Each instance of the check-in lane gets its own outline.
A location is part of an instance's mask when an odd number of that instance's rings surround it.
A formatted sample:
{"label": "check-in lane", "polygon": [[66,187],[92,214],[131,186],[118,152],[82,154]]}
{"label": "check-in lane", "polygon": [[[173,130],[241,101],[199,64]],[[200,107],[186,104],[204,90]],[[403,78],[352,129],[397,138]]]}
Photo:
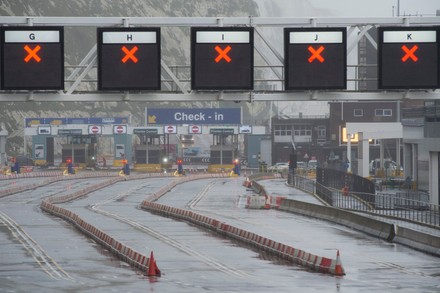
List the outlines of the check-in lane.
{"label": "check-in lane", "polygon": [[[23,248],[4,226],[0,224],[0,246],[13,254],[4,262],[2,257],[1,266],[14,268],[0,271],[0,277],[7,288],[17,288],[21,292],[35,287],[47,292],[71,291],[92,292],[122,291],[127,292],[153,291],[158,292],[296,292],[364,292],[375,290],[386,292],[401,292],[402,287],[408,292],[434,292],[439,289],[436,279],[440,272],[436,259],[403,247],[372,238],[343,227],[312,219],[274,210],[245,210],[246,196],[251,193],[242,186],[243,178],[208,179],[198,180],[179,185],[160,199],[161,203],[195,211],[307,251],[318,252],[331,257],[340,249],[347,276],[340,278],[309,272],[304,269],[215,234],[187,223],[156,215],[139,209],[140,202],[173,179],[163,178],[123,181],[94,192],[80,199],[60,205],[67,208],[120,241],[147,255],[153,250],[159,267],[163,272],[162,278],[148,279],[113,257],[64,221],[42,213],[36,206],[38,196],[34,195],[35,201],[22,205],[23,195],[19,194],[0,201],[2,209],[12,211],[12,216],[36,241],[42,248],[72,279],[55,280],[36,267],[34,260],[29,261]],[[40,198],[59,191],[67,186],[60,182],[51,187],[37,189]],[[287,192],[293,192],[280,180],[273,180],[268,183],[282,196],[284,187]],[[45,217],[46,221],[38,220],[36,214]],[[307,197],[305,194],[289,194],[293,196]],[[29,221],[33,216],[36,225],[31,225]],[[73,183],[71,190],[76,190],[77,183]],[[16,196],[17,200],[15,207],[12,199]],[[78,185],[90,184],[87,180]],[[27,206],[24,211],[18,206]]]}

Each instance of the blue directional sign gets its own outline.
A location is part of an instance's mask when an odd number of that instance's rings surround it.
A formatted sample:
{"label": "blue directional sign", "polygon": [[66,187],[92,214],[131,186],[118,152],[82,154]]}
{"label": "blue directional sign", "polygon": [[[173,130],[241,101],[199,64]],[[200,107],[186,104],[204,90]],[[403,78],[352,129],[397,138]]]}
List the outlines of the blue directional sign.
{"label": "blue directional sign", "polygon": [[30,127],[38,125],[56,125],[79,124],[92,124],[96,125],[113,124],[127,124],[129,119],[126,117],[100,117],[78,118],[42,118],[25,118],[25,127]]}
{"label": "blue directional sign", "polygon": [[186,109],[178,108],[180,109],[150,108],[146,108],[147,125],[152,124],[163,124],[165,125],[170,124],[174,125],[189,124],[241,124],[241,108],[216,108]]}

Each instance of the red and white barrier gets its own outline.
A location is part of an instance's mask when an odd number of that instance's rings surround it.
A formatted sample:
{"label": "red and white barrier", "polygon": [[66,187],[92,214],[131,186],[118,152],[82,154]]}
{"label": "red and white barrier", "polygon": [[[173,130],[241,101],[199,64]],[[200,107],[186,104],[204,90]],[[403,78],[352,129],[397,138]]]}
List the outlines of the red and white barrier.
{"label": "red and white barrier", "polygon": [[141,205],[142,209],[150,210],[164,214],[164,215],[186,220],[198,225],[206,227],[216,232],[238,240],[279,256],[291,260],[299,265],[307,267],[313,270],[334,275],[346,275],[339,258],[339,250],[336,259],[330,259],[312,254],[269,239],[248,231],[243,230],[212,218],[198,214],[192,211],[185,210],[147,201],[144,201]]}

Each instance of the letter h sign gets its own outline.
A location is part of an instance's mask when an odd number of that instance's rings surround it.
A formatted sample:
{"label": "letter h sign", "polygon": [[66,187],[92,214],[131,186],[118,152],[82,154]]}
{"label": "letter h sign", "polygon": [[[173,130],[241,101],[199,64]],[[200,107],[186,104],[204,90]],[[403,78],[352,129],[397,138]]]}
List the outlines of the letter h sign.
{"label": "letter h sign", "polygon": [[160,41],[160,28],[98,28],[97,32],[98,36],[98,90],[160,90],[161,86]]}

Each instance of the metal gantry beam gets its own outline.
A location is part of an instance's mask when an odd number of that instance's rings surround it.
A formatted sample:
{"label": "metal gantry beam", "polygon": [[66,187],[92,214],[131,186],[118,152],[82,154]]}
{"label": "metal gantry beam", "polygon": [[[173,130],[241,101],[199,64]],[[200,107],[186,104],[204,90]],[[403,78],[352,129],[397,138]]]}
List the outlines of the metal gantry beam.
{"label": "metal gantry beam", "polygon": [[[204,26],[243,26],[254,27],[260,42],[254,44],[255,50],[259,53],[268,69],[274,74],[278,80],[263,80],[258,82],[267,83],[276,82],[282,84],[282,67],[278,64],[271,64],[272,60],[277,63],[284,63],[284,58],[264,34],[262,28],[303,27],[348,27],[347,53],[355,52],[362,37],[366,37],[376,50],[377,43],[368,32],[372,27],[387,26],[429,26],[440,25],[440,17],[408,17],[354,18],[332,18],[318,17],[314,18],[234,17],[93,17],[48,17],[0,16],[0,26],[54,26],[77,27],[181,27]],[[260,90],[257,85],[254,91],[221,91],[198,92],[190,90],[188,80],[184,80],[172,71],[173,67],[161,60],[163,83],[167,75],[171,78],[166,83],[173,82],[176,86],[178,92],[171,92],[169,84],[165,89],[159,92],[116,92],[112,93],[92,91],[82,91],[78,90],[80,84],[85,83],[96,82],[96,79],[85,79],[95,67],[97,55],[95,44],[79,64],[75,66],[66,79],[66,91],[0,91],[0,102],[21,101],[109,101],[216,101],[220,100],[241,102],[264,101],[296,101],[319,100],[325,101],[342,100],[390,100],[419,99],[423,100],[440,99],[439,91],[424,90],[398,91],[388,92],[384,91],[362,92],[350,89],[339,91],[311,91],[291,92],[267,90]],[[263,49],[273,54],[275,58],[270,58]],[[349,82],[358,82],[355,78],[348,77]],[[362,66],[355,63],[347,66],[354,67]]]}

